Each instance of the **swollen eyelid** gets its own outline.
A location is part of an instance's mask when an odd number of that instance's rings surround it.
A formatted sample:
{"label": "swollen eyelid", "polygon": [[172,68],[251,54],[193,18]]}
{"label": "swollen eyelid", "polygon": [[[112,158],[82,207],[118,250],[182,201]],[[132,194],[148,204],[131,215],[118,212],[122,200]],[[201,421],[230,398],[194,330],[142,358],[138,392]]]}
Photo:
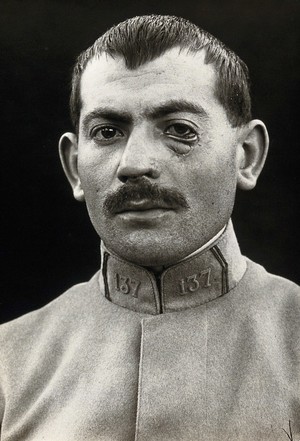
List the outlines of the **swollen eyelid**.
{"label": "swollen eyelid", "polygon": [[196,141],[198,137],[196,131],[186,124],[180,123],[175,123],[173,124],[168,126],[165,131],[165,134],[172,138],[176,140],[189,141]]}

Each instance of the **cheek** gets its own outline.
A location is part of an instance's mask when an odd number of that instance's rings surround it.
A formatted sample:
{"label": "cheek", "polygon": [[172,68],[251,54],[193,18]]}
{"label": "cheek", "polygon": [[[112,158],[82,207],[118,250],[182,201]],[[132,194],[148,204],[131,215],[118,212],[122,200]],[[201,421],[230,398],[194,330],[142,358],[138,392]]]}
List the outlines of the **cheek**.
{"label": "cheek", "polygon": [[223,199],[230,199],[234,198],[236,185],[237,175],[235,163],[235,153],[223,155],[221,154],[217,155],[212,149],[208,149],[200,154],[195,155],[188,164],[185,164],[185,168],[182,180],[184,186],[194,200],[201,204],[204,200],[208,203],[213,203],[215,202],[223,205]]}
{"label": "cheek", "polygon": [[101,152],[95,149],[91,149],[89,154],[87,150],[84,154],[79,154],[78,159],[78,170],[82,186],[86,196],[89,195],[94,195],[98,194],[101,198],[102,193],[111,187],[115,175],[117,162],[111,154],[107,154],[107,152]]}

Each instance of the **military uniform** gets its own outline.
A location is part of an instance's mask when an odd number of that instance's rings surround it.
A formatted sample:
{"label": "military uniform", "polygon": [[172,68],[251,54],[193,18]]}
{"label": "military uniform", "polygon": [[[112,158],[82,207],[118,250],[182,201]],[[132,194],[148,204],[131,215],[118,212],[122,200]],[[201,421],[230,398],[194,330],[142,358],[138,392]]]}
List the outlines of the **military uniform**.
{"label": "military uniform", "polygon": [[241,255],[231,223],[222,236],[208,249],[164,270],[159,279],[151,272],[123,260],[103,249],[102,269],[87,283],[75,286],[46,306],[2,326],[0,332],[0,420],[2,424],[1,441],[162,441],[287,440],[286,431],[290,420],[294,438],[300,435],[300,291],[295,284],[282,278],[268,274],[264,269]]}

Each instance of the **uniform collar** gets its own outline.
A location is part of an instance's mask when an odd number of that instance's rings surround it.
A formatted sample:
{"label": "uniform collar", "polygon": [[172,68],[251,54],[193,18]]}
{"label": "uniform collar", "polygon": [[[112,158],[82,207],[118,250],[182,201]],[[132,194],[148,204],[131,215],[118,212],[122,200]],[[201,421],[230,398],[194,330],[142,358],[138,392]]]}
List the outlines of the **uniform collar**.
{"label": "uniform collar", "polygon": [[219,238],[203,250],[193,254],[178,263],[167,268],[161,273],[159,278],[152,272],[145,268],[124,260],[108,251],[103,244],[101,248],[102,266],[100,274],[100,284],[103,294],[110,301],[120,306],[134,311],[153,315],[178,311],[202,305],[215,299],[227,293],[237,285],[246,270],[246,262],[240,251],[232,225],[231,220]]}
{"label": "uniform collar", "polygon": [[182,261],[187,259],[200,253],[200,252],[204,252],[204,251],[212,246],[219,238],[224,232],[227,226],[226,224],[218,233],[202,246],[187,256],[182,259]]}

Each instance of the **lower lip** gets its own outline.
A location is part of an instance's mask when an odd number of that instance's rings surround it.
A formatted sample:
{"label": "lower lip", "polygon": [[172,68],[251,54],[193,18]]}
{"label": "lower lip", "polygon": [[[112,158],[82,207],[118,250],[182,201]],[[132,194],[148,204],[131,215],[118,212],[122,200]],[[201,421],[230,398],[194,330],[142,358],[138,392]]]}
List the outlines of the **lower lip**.
{"label": "lower lip", "polygon": [[127,221],[150,221],[159,220],[165,216],[167,214],[168,214],[174,210],[167,209],[163,209],[159,208],[158,209],[140,210],[136,210],[123,212],[118,214],[118,215],[122,220]]}

